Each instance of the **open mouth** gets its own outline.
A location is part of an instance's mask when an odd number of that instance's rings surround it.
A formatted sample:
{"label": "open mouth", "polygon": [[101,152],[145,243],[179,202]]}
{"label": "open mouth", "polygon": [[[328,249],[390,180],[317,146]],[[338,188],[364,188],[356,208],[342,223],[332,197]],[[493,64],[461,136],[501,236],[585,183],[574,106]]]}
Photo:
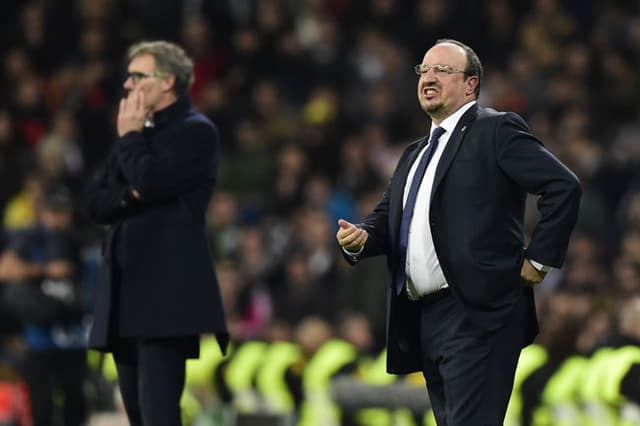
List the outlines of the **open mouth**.
{"label": "open mouth", "polygon": [[423,96],[427,99],[431,99],[437,95],[439,93],[438,92],[435,88],[429,87],[424,87],[422,91]]}

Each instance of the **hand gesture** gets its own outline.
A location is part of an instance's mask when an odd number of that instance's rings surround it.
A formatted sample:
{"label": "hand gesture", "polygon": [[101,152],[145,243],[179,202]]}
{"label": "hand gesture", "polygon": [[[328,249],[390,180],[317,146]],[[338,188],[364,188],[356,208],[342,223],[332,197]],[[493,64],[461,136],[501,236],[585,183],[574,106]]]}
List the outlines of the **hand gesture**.
{"label": "hand gesture", "polygon": [[74,268],[72,263],[64,260],[54,260],[48,262],[45,266],[45,275],[50,278],[60,279],[69,277],[74,273]]}
{"label": "hand gesture", "polygon": [[368,239],[368,233],[363,229],[359,228],[345,220],[339,218],[338,222],[339,226],[336,236],[338,242],[340,246],[345,248],[348,252],[356,253],[360,251]]}
{"label": "hand gesture", "polygon": [[117,130],[120,137],[131,131],[140,131],[143,129],[147,114],[145,104],[144,93],[138,90],[131,90],[126,98],[121,99],[119,106],[117,121]]}

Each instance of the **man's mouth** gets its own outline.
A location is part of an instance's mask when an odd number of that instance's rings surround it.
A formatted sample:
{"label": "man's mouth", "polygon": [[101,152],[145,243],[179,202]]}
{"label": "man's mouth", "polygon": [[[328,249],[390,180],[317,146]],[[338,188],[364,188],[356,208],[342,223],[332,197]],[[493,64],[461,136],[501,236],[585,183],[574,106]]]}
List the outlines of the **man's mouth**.
{"label": "man's mouth", "polygon": [[431,98],[437,95],[438,91],[435,88],[431,87],[426,87],[422,89],[423,96],[425,96],[427,98]]}

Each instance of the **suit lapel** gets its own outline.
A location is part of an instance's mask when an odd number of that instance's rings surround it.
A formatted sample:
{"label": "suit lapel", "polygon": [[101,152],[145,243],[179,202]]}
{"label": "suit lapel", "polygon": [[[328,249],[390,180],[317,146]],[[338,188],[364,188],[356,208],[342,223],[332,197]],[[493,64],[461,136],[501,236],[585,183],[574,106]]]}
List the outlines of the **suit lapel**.
{"label": "suit lapel", "polygon": [[[418,155],[420,151],[420,147],[423,146],[423,142],[424,142],[428,139],[428,135],[413,143],[407,150],[411,150],[406,156],[406,160],[402,162],[397,181],[401,186],[401,193],[403,196],[399,198],[402,200],[404,196],[404,189],[409,172]],[[400,210],[402,210],[402,206],[400,204]]]}
{"label": "suit lapel", "polygon": [[451,164],[458,150],[471,122],[476,118],[479,109],[476,103],[464,113],[446,144],[444,151],[440,159],[437,167],[431,194],[430,203],[433,199],[433,196],[436,192],[439,185]]}
{"label": "suit lapel", "polygon": [[393,225],[391,232],[391,237],[392,241],[397,241],[396,237],[398,235],[403,206],[402,206],[407,178],[412,165],[416,159],[422,142],[426,140],[429,136],[425,136],[409,145],[403,159],[400,160],[398,167],[397,176],[393,180],[390,190],[390,221]]}

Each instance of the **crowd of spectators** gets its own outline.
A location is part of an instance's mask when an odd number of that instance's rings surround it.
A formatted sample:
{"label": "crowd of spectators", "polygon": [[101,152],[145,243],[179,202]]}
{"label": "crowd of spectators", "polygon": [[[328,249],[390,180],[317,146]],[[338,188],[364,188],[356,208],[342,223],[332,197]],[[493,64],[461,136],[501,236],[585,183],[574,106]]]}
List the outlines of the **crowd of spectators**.
{"label": "crowd of spectators", "polygon": [[[426,134],[430,123],[417,104],[413,67],[437,38],[456,38],[474,47],[486,69],[479,104],[520,113],[543,143],[577,174],[585,188],[579,219],[564,269],[553,271],[536,291],[542,330],[540,341],[549,345],[558,340],[548,337],[558,322],[579,323],[567,350],[587,354],[617,335],[617,313],[623,301],[640,294],[640,76],[640,3],[618,0],[532,0],[528,1],[398,0],[35,0],[7,2],[0,17],[0,206],[3,250],[9,248],[13,234],[36,223],[43,193],[53,184],[67,186],[76,200],[74,231],[87,254],[98,244],[102,230],[88,222],[82,208],[84,185],[115,142],[115,118],[126,70],[126,46],[142,39],[164,39],[180,43],[194,59],[196,80],[190,92],[194,105],[217,125],[221,135],[219,182],[208,213],[211,246],[218,266],[226,313],[233,339],[263,338],[276,322],[281,332],[293,338],[293,329],[304,318],[314,314],[335,323],[347,310],[364,313],[374,334],[373,351],[384,347],[384,303],[387,280],[384,259],[367,260],[362,267],[348,268],[334,240],[338,217],[355,222],[379,200],[404,145]],[[3,320],[4,335],[15,336],[18,328]],[[536,218],[533,197],[528,216],[529,231]]]}

